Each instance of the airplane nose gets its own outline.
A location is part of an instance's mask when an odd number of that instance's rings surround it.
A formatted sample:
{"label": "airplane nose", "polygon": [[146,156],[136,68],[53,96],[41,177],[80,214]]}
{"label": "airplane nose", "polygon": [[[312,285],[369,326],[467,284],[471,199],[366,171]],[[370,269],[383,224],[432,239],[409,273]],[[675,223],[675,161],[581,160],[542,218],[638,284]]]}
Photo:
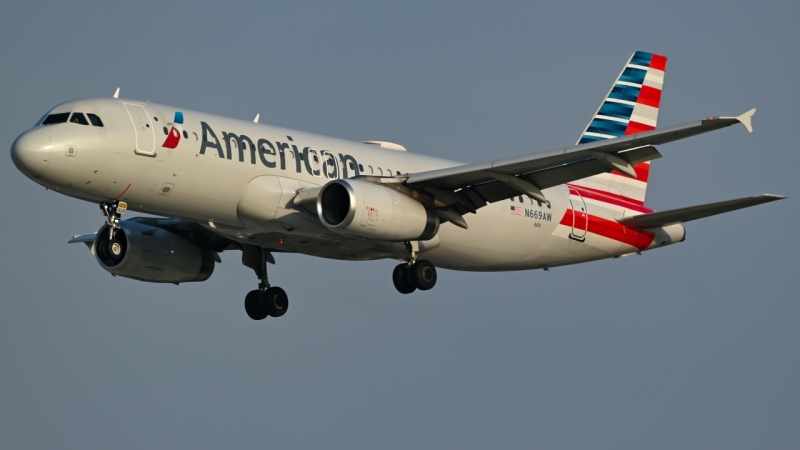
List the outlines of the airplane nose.
{"label": "airplane nose", "polygon": [[35,177],[39,176],[48,163],[52,146],[50,137],[41,130],[29,130],[18,137],[12,146],[11,151],[12,161],[19,170],[29,177]]}

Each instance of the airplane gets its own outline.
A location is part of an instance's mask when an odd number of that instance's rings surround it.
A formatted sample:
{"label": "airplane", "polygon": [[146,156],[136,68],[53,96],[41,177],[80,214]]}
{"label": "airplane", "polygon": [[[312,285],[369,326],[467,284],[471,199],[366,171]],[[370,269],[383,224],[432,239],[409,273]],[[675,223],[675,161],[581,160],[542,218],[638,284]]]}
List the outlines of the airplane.
{"label": "airplane", "polygon": [[[259,123],[259,115],[251,122],[142,101],[119,98],[119,87],[112,97],[70,101],[54,107],[12,144],[11,157],[16,167],[30,179],[52,191],[98,204],[106,220],[97,233],[74,236],[70,243],[85,243],[101,267],[113,275],[154,283],[200,282],[210,277],[222,251],[241,250],[243,265],[253,269],[260,283],[245,296],[245,312],[253,320],[284,316],[289,306],[286,291],[269,283],[266,264],[275,264],[274,253],[295,253],[341,260],[399,259],[392,273],[393,284],[402,295],[435,287],[438,268],[483,272],[542,269],[635,254],[685,241],[684,222],[786,198],[768,194],[658,212],[644,206],[651,161],[662,157],[656,146],[741,123],[751,133],[754,108],[738,116],[718,116],[667,128],[656,128],[666,64],[665,56],[637,51],[630,57],[575,145],[537,153],[467,164],[407,152],[402,145],[384,141],[353,142]],[[157,216],[120,219],[129,210]]]}

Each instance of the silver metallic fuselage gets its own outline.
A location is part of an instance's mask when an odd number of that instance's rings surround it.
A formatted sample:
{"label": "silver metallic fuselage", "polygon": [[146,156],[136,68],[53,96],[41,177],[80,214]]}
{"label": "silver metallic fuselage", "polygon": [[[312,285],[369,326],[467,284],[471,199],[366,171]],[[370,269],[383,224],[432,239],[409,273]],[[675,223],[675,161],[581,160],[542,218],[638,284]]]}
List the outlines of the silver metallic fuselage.
{"label": "silver metallic fuselage", "polygon": [[[276,250],[338,259],[361,260],[404,257],[408,252],[402,243],[370,240],[337,235],[321,223],[316,214],[291,202],[299,189],[325,185],[333,177],[355,177],[358,163],[365,168],[358,173],[414,173],[454,166],[461,163],[296,131],[140,101],[104,98],[68,102],[55,107],[50,113],[77,111],[97,114],[105,122],[103,127],[66,123],[36,126],[20,135],[10,151],[15,165],[28,177],[54,191],[97,204],[116,199],[127,201],[130,210],[194,221],[227,238]],[[569,226],[560,223],[572,205],[568,194],[562,186],[544,190],[550,205],[522,197],[490,204],[467,217],[468,230],[443,222],[435,239],[421,243],[421,254],[439,267],[461,270],[488,271],[534,269],[588,261],[633,253],[637,249],[623,242],[588,234],[583,241],[569,238]],[[241,220],[239,205],[248,182],[260,176],[274,176],[281,190],[278,210],[273,219],[256,223]],[[248,137],[254,144],[265,139],[274,147],[285,145],[284,149],[264,154],[255,149],[242,149],[234,143],[223,144],[223,132]],[[600,202],[585,201],[585,207],[592,215],[612,220],[632,212]],[[678,242],[683,239],[683,227],[675,225],[656,231],[651,248]],[[216,134],[222,149],[203,148],[203,122]],[[134,120],[124,104],[143,106],[149,116],[150,124]],[[180,141],[174,149],[161,146],[174,125],[180,131]],[[153,155],[135,151],[146,140],[152,140]],[[182,124],[171,123],[177,110],[186,118]],[[338,161],[327,170],[325,154]],[[511,206],[521,207],[523,212],[510,214]],[[353,159],[343,162],[337,155],[348,155]]]}

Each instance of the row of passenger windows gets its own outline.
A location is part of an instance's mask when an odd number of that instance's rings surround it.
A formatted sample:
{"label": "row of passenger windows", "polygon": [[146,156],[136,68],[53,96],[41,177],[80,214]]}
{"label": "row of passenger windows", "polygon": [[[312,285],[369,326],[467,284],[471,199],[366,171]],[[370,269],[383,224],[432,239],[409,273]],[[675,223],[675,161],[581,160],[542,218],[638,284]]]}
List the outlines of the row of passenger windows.
{"label": "row of passenger windows", "polygon": [[[85,115],[81,112],[68,113],[62,113],[50,114],[42,121],[41,125],[48,125],[68,122],[88,126],[90,121],[93,126],[102,127],[104,126],[102,121],[96,114],[88,113]],[[87,122],[87,115],[89,120]]]}
{"label": "row of passenger windows", "polygon": [[[366,172],[365,167],[361,164],[359,164],[359,169],[361,173],[376,174],[382,177],[385,173],[388,176],[392,176],[392,171],[389,169],[383,169],[379,167],[374,168],[370,165],[366,166]],[[402,174],[397,170],[397,176]]]}

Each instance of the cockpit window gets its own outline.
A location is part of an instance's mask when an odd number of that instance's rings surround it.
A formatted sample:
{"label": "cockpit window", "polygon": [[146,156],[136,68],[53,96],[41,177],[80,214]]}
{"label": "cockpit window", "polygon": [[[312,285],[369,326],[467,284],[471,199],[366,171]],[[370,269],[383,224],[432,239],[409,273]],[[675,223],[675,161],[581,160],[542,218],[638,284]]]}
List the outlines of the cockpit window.
{"label": "cockpit window", "polygon": [[79,112],[73,112],[71,117],[70,118],[69,122],[88,126],[89,124],[85,117],[83,113]]}
{"label": "cockpit window", "polygon": [[42,123],[42,125],[47,125],[54,124],[63,123],[67,122],[67,120],[70,114],[69,112],[65,113],[61,113],[53,114],[48,115]]}
{"label": "cockpit window", "polygon": [[87,113],[87,115],[93,126],[104,127],[103,123],[100,118],[96,115],[91,113]]}

